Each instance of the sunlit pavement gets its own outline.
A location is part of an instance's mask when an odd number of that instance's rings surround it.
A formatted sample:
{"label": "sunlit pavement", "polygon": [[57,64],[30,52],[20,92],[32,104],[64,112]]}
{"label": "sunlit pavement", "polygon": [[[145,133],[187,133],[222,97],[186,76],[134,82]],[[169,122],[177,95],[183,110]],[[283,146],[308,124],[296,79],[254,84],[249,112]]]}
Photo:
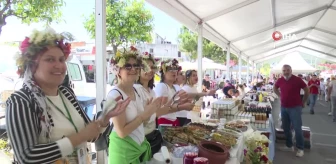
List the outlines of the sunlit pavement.
{"label": "sunlit pavement", "polygon": [[[309,126],[312,132],[312,140],[313,140],[311,149],[305,149],[305,153],[304,157],[300,158],[296,157],[294,152],[283,152],[277,149],[279,147],[285,145],[281,143],[277,143],[276,146],[275,158],[273,163],[276,164],[336,164],[336,123],[332,122],[332,117],[327,115],[329,112],[329,104],[322,100],[318,100],[315,107],[315,114],[313,115],[309,114],[309,107],[306,107],[303,111],[302,115],[303,121],[303,126]],[[277,125],[278,116],[280,111],[280,104],[278,101],[273,104],[273,116],[276,123],[275,125]]]}

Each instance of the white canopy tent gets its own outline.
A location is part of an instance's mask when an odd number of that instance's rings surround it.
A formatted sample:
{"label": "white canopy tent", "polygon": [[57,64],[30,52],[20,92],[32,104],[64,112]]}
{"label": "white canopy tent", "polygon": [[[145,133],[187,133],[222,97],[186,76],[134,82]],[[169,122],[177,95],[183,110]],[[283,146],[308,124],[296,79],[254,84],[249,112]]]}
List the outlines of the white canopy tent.
{"label": "white canopy tent", "polygon": [[[336,62],[336,21],[334,21],[336,14],[336,4],[335,0],[224,0],[146,0],[146,1],[174,18],[190,29],[199,33],[198,44],[198,58],[202,60],[202,39],[204,37],[212,41],[227,51],[226,57],[227,61],[227,77],[229,77],[229,69],[230,53],[236,54],[239,58],[239,72],[241,72],[241,59],[246,60],[248,68],[251,63],[253,68],[252,75],[255,72],[256,64],[277,56],[286,54],[297,51],[312,55],[321,58]],[[106,45],[106,1],[96,0],[96,46],[97,95],[96,100],[98,105],[105,96],[106,79],[103,77],[106,73],[106,59],[105,55]],[[272,39],[272,35],[276,30],[285,35],[297,36],[295,37],[287,37],[276,42]],[[98,155],[98,163],[106,163],[107,161],[102,154],[105,154],[101,152]],[[198,70],[202,70],[202,61],[198,60]],[[202,72],[198,71],[200,78]],[[201,80],[198,85],[201,86]],[[100,110],[99,104],[97,109]]]}
{"label": "white canopy tent", "polygon": [[[202,58],[202,65],[205,67],[202,67],[203,72],[205,70],[226,70],[226,66],[218,63],[215,63],[214,61],[207,58]],[[184,70],[196,69],[197,71],[198,67],[198,60],[194,61],[196,62],[189,62],[187,61],[179,63],[182,67],[182,70],[186,71]]]}
{"label": "white canopy tent", "polygon": [[308,73],[316,71],[316,69],[307,63],[302,57],[299,52],[294,52],[287,54],[276,66],[272,68],[271,72],[274,73],[281,73],[283,65],[287,64],[291,66],[292,68],[293,73],[297,74],[298,73]]}
{"label": "white canopy tent", "polygon": [[[332,20],[336,17],[336,4],[335,0],[229,0],[225,1],[221,0],[146,0],[146,1],[174,18],[190,29],[199,33],[201,37],[198,43],[202,44],[201,40],[202,36],[214,42],[218,45],[251,64],[255,73],[256,64],[277,56],[286,54],[294,51],[305,52],[316,57],[336,61],[336,22]],[[273,40],[272,35],[276,30],[283,34],[284,38],[278,41]],[[201,46],[198,46],[199,50],[199,57],[202,58]]]}

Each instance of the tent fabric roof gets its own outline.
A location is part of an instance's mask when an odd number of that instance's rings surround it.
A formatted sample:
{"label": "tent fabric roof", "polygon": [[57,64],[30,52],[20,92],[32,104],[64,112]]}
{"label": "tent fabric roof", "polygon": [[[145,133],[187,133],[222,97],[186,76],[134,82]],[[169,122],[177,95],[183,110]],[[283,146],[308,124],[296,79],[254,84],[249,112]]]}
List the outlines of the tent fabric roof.
{"label": "tent fabric roof", "polygon": [[316,71],[316,69],[307,63],[302,57],[299,52],[294,52],[286,55],[276,66],[272,68],[271,72],[274,73],[280,73],[282,72],[282,68],[284,64],[287,64],[291,66],[292,68],[293,73],[308,73]]}
{"label": "tent fabric roof", "polygon": [[[230,44],[231,52],[237,55],[241,54],[243,59],[251,61],[254,63],[259,63],[268,59],[294,52],[303,52],[321,58],[336,61],[336,21],[334,21],[336,16],[336,4],[335,0],[224,0],[146,0],[146,1],[174,18],[190,29],[196,31],[199,22],[203,22],[203,36],[225,49]],[[278,41],[273,40],[272,35],[276,30],[287,36],[295,34],[296,37],[290,37],[284,38]]]}

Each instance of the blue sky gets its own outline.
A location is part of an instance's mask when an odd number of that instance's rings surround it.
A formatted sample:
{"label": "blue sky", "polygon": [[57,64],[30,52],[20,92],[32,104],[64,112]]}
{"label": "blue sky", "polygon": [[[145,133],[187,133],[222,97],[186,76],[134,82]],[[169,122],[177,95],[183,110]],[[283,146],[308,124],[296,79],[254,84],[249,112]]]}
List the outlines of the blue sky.
{"label": "blue sky", "polygon": [[[94,12],[95,2],[94,0],[65,0],[67,5],[63,7],[63,18],[65,21],[64,23],[54,24],[51,25],[56,31],[61,32],[66,31],[71,33],[75,36],[77,41],[83,41],[94,42],[89,35],[83,26],[83,23],[86,17],[87,17]],[[178,32],[181,24],[172,18],[151,5],[146,3],[146,8],[150,9],[154,17],[154,31],[167,40],[176,43]],[[30,26],[23,24],[19,20],[14,17],[7,18],[7,25],[3,27],[2,33],[0,37],[0,42],[7,41],[19,41],[23,40],[25,36],[29,36],[33,29],[40,29],[44,28],[43,23],[39,23],[31,24]]]}

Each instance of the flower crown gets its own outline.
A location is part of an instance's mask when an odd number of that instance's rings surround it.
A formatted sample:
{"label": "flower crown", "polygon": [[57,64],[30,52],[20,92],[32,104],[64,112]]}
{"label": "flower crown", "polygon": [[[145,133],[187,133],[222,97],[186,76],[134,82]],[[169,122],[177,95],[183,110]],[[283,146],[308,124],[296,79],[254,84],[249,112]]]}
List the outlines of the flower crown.
{"label": "flower crown", "polygon": [[144,66],[145,71],[150,70],[149,65],[145,61],[149,60],[152,61],[155,66],[157,66],[159,63],[160,59],[153,57],[155,56],[150,53],[146,52],[144,52],[141,57],[142,63]]}
{"label": "flower crown", "polygon": [[30,37],[26,37],[22,42],[19,48],[21,52],[21,54],[16,55],[16,64],[18,67],[18,71],[16,72],[20,75],[23,75],[25,68],[25,62],[30,59],[34,58],[37,55],[41,54],[46,48],[51,46],[51,47],[55,46],[60,47],[67,59],[71,52],[71,44],[69,43],[64,43],[65,38],[63,35],[56,33],[53,29],[49,28],[48,30],[42,31],[34,30],[31,36]]}
{"label": "flower crown", "polygon": [[178,71],[181,71],[182,69],[181,65],[180,67],[178,62],[177,59],[171,59],[173,60],[169,60],[163,61],[161,63],[160,72],[163,71],[161,72],[166,73],[168,69],[170,69],[174,68]]}
{"label": "flower crown", "polygon": [[140,54],[138,50],[133,46],[131,46],[129,50],[125,49],[124,50],[122,53],[120,50],[117,51],[115,56],[111,58],[111,59],[110,63],[114,66],[120,67],[119,68],[124,66],[129,59],[132,58],[138,59],[139,58],[139,54]]}

